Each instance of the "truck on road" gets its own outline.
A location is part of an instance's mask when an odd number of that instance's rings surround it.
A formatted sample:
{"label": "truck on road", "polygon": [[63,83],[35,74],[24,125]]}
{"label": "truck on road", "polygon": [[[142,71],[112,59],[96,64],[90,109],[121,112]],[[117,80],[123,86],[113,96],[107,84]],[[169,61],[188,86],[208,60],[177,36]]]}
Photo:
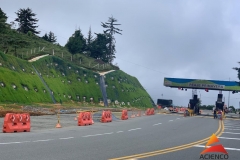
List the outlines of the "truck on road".
{"label": "truck on road", "polygon": [[170,99],[157,99],[157,105],[160,106],[162,107],[160,108],[169,108],[167,109],[171,112],[178,112],[178,109],[175,107],[173,107],[173,103],[171,102],[174,102]]}

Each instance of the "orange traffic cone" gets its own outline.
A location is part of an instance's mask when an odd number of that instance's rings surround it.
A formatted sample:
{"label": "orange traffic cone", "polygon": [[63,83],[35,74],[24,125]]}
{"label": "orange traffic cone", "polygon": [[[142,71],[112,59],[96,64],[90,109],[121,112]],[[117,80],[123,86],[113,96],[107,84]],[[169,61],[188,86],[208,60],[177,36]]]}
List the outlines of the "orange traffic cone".
{"label": "orange traffic cone", "polygon": [[60,124],[61,123],[57,123],[56,127],[54,128],[62,128]]}
{"label": "orange traffic cone", "polygon": [[57,123],[55,128],[62,128],[60,124],[60,118],[58,113],[58,123]]}
{"label": "orange traffic cone", "polygon": [[77,121],[77,117],[75,117],[74,120]]}

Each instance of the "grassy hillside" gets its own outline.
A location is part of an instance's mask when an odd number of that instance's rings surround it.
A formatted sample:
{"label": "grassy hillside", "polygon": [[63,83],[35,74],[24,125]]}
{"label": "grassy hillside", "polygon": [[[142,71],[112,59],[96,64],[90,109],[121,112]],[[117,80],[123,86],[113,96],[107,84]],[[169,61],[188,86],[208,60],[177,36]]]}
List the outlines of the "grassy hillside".
{"label": "grassy hillside", "polygon": [[71,101],[69,100],[78,101],[84,101],[84,96],[85,98],[86,96],[85,101],[90,102],[90,98],[93,98],[93,102],[97,103],[102,97],[99,85],[99,76],[98,74],[88,70],[79,67],[63,61],[60,58],[56,57],[50,56],[41,59],[33,63],[33,64],[38,71],[42,76],[45,82],[46,82],[50,89],[52,91],[57,102],[60,102],[60,99],[62,102]]}
{"label": "grassy hillside", "polygon": [[128,101],[129,102],[131,106],[146,107],[152,107],[152,103],[151,99],[149,95],[141,85],[137,79],[137,78],[131,76],[119,70],[119,71],[112,72],[106,75],[105,82],[107,86],[107,94],[109,99],[113,102],[117,101],[116,100],[121,103],[123,102],[127,105]]}
{"label": "grassy hillside", "polygon": [[85,54],[77,54],[72,57],[71,59],[71,55],[66,48],[59,45],[48,42],[39,37],[34,35],[30,35],[16,32],[17,31],[8,28],[6,33],[0,33],[0,51],[1,51],[9,55],[12,55],[21,59],[27,60],[37,56],[42,55],[48,54],[56,56],[64,60],[65,61],[69,61],[69,62],[82,67],[87,68],[90,70],[95,70],[102,71],[111,70],[113,69],[117,71],[118,67],[100,61],[84,55]]}
{"label": "grassy hillside", "polygon": [[[22,103],[43,102],[51,102],[51,100],[48,94],[43,92],[43,90],[47,90],[46,89],[33,69],[30,64],[23,60],[16,58],[15,57],[6,55],[0,52],[0,102],[13,103]],[[16,86],[15,90],[14,86]]]}

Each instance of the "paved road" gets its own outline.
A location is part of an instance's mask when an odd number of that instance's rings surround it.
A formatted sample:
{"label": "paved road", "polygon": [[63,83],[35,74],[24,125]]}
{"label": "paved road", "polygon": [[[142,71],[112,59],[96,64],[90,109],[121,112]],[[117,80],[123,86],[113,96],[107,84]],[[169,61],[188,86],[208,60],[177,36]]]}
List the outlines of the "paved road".
{"label": "paved road", "polygon": [[[214,133],[218,135],[221,143],[229,152],[229,159],[238,159],[240,148],[239,144],[240,136],[240,121],[234,120],[225,120],[225,129],[218,120],[210,118],[192,117],[185,118],[181,115],[176,115],[158,114],[156,115],[133,118],[125,121],[117,120],[111,123],[96,123],[91,126],[80,127],[72,125],[59,129],[33,129],[32,132],[26,133],[16,133],[10,134],[4,133],[0,133],[0,159],[3,160],[15,159],[22,160],[30,159],[47,160],[53,160],[57,159],[62,160],[80,159],[87,160],[95,160],[117,159],[115,158],[126,159],[140,158],[147,159],[199,159],[200,153],[203,149],[201,145],[205,145],[209,137]],[[171,148],[173,147],[191,143],[191,142],[195,142],[193,147],[189,145],[178,147],[180,148]],[[69,115],[71,120],[68,122],[75,123],[74,119],[74,115]],[[167,148],[170,148],[166,154],[163,150]],[[137,155],[138,156],[126,157],[125,156]],[[196,141],[202,140],[203,138],[204,140],[197,143]],[[150,154],[150,152],[155,151],[156,152]],[[62,122],[65,120],[62,117]]]}

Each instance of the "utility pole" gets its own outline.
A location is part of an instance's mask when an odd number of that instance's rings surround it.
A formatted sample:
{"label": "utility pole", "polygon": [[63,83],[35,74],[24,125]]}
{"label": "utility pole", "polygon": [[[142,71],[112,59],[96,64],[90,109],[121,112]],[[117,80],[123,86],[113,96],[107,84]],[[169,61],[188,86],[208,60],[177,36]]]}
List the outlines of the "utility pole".
{"label": "utility pole", "polygon": [[[230,99],[230,92],[229,90],[228,99],[228,107],[229,109],[229,105],[230,101],[229,103]],[[229,80],[230,82],[230,77]]]}

